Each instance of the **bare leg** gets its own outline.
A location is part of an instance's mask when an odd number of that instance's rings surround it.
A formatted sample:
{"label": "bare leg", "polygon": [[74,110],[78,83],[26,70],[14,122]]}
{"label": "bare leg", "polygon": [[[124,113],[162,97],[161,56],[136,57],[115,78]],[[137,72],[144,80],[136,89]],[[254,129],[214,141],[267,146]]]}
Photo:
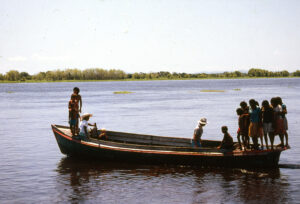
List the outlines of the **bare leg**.
{"label": "bare leg", "polygon": [[284,136],[285,134],[286,144],[286,148],[288,145],[288,134],[286,130],[285,132]]}
{"label": "bare leg", "polygon": [[260,137],[261,145],[262,150],[263,148],[263,136],[262,135],[258,136]]}
{"label": "bare leg", "polygon": [[[267,149],[269,149],[268,142],[268,137],[267,133],[265,134],[264,135],[265,142]],[[270,136],[270,133],[269,134]]]}
{"label": "bare leg", "polygon": [[283,147],[284,147],[284,135],[280,134],[279,135],[281,143],[280,146]]}
{"label": "bare leg", "polygon": [[250,148],[250,138],[247,134],[245,137],[246,137],[245,141],[246,139],[246,146],[249,150]]}
{"label": "bare leg", "polygon": [[242,146],[240,138],[241,136],[239,132],[237,136],[237,137],[240,149],[241,150],[242,150]]}
{"label": "bare leg", "polygon": [[274,142],[274,137],[275,137],[274,133],[269,133],[270,140],[271,146],[271,150],[275,149],[273,148]]}

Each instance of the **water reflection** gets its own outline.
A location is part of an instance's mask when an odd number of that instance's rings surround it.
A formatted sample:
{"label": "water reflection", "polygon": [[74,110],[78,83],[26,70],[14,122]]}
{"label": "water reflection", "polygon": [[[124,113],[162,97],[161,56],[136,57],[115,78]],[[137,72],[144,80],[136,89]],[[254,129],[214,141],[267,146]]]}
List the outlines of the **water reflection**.
{"label": "water reflection", "polygon": [[281,176],[279,168],[275,169],[236,169],[214,168],[201,168],[185,166],[154,166],[109,162],[100,162],[66,157],[61,160],[57,167],[57,188],[59,196],[58,201],[93,201],[97,200],[107,203],[115,203],[118,199],[130,203],[141,203],[141,199],[154,203],[162,203],[166,202],[170,203],[229,202],[253,202],[257,201],[264,202],[276,202],[287,201],[288,196],[287,191],[289,186],[288,182]]}

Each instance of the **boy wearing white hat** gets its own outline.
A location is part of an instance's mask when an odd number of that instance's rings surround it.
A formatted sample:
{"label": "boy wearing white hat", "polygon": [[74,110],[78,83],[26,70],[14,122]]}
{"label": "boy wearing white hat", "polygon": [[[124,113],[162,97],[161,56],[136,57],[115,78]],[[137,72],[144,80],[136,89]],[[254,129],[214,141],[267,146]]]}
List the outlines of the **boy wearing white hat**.
{"label": "boy wearing white hat", "polygon": [[207,119],[205,118],[201,118],[198,122],[198,124],[194,131],[192,142],[192,146],[195,147],[201,147],[201,137],[203,133],[203,125],[204,127],[207,123]]}

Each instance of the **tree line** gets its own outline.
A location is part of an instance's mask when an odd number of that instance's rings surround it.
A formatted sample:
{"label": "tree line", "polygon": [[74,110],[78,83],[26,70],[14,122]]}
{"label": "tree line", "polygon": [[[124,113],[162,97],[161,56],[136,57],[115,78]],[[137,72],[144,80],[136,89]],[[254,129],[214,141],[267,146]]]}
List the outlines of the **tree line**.
{"label": "tree line", "polygon": [[51,81],[74,80],[126,80],[137,79],[144,80],[167,79],[195,79],[218,78],[230,78],[263,77],[300,77],[300,70],[290,73],[286,70],[274,72],[262,69],[252,68],[246,73],[238,71],[218,73],[194,73],[196,74],[186,73],[182,72],[182,73],[164,71],[145,73],[141,72],[131,73],[126,73],[122,70],[114,69],[107,70],[98,68],[94,68],[92,69],[84,69],[86,70],[73,69],[57,70],[44,72],[40,72],[36,74],[31,75],[26,72],[20,72],[16,70],[11,70],[4,74],[0,74],[0,81],[26,81],[30,80],[37,81]]}

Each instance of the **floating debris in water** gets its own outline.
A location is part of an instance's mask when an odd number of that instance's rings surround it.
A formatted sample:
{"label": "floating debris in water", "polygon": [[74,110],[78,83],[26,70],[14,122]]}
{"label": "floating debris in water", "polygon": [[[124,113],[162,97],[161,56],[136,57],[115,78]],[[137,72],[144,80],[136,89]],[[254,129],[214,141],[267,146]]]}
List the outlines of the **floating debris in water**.
{"label": "floating debris in water", "polygon": [[232,90],[236,91],[241,91],[241,89],[237,88]]}
{"label": "floating debris in water", "polygon": [[128,94],[133,93],[135,92],[125,91],[115,91],[114,94]]}
{"label": "floating debris in water", "polygon": [[14,93],[14,91],[6,91],[6,93]]}

